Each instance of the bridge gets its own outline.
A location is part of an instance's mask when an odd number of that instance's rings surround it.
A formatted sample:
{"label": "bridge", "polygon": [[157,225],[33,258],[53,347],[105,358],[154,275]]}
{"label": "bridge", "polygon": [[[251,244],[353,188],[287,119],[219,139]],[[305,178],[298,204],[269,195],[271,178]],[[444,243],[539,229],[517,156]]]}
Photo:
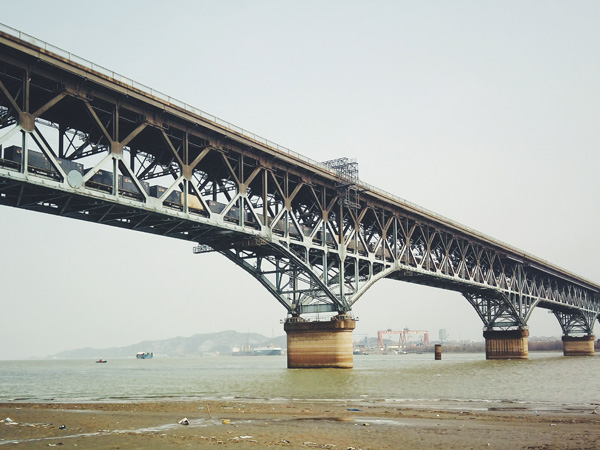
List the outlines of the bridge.
{"label": "bridge", "polygon": [[[346,158],[324,162],[314,161],[114,72],[9,27],[0,24],[0,204],[190,241],[195,253],[218,252],[256,278],[287,311],[288,367],[352,367],[352,307],[376,281],[386,278],[457,291],[476,309],[483,323],[487,359],[527,358],[528,320],[534,308],[550,309],[562,328],[565,355],[593,355],[593,327],[600,314],[600,286],[552,264],[365,183],[359,179],[357,163]],[[306,320],[316,312],[332,316],[326,321]]]}

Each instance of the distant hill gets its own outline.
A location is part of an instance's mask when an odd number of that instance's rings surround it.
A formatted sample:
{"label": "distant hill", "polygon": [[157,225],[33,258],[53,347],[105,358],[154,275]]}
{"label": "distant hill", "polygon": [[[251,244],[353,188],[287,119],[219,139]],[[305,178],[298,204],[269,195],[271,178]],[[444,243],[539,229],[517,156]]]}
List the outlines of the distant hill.
{"label": "distant hill", "polygon": [[271,338],[255,333],[239,333],[231,330],[214,333],[196,334],[190,337],[177,337],[163,340],[145,341],[128,346],[97,349],[93,348],[84,348],[66,351],[49,356],[51,358],[66,359],[122,357],[133,357],[138,352],[152,352],[156,355],[167,356],[199,356],[210,353],[230,354],[233,348],[248,345],[255,347],[259,347],[271,345],[286,349],[287,341],[286,335]]}

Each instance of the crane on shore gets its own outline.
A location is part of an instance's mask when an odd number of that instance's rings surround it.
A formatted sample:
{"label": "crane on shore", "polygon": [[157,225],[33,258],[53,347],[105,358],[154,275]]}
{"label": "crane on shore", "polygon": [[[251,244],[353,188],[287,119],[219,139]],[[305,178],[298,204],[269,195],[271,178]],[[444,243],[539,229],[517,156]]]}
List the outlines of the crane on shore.
{"label": "crane on shore", "polygon": [[423,346],[428,347],[429,345],[429,331],[425,330],[410,330],[406,327],[404,330],[398,331],[390,329],[378,331],[378,347],[383,350],[385,347],[383,340],[383,336],[386,334],[399,334],[399,346],[405,347],[408,341],[407,336],[413,334],[423,334],[422,342]]}

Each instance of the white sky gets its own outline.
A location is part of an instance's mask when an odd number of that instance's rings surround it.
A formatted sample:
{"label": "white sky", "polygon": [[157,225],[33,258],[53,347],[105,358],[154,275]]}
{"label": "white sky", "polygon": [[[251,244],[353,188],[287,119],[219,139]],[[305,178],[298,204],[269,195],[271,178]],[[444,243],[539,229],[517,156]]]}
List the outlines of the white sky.
{"label": "white sky", "polygon": [[[270,1],[102,1],[3,1],[0,21],[172,96],[319,161],[344,156],[357,158],[362,180],[524,250],[596,282],[600,282],[598,222],[600,215],[599,140],[600,100],[600,2],[594,1]],[[142,341],[232,329],[281,336],[285,310],[254,279],[219,255],[192,255],[193,244],[0,206],[0,308],[0,360],[43,356],[72,348],[122,346]],[[482,340],[482,324],[474,309],[457,293],[385,280],[376,284],[354,307],[358,321],[355,338],[389,328],[429,329],[434,340],[443,327],[455,338]],[[561,336],[556,318],[540,308],[529,321],[531,336]]]}

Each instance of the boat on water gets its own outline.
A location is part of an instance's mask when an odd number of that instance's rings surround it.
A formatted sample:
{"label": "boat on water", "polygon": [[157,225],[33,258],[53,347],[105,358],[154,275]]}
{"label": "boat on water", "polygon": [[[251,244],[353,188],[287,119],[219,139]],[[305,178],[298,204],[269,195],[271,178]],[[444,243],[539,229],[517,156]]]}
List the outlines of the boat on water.
{"label": "boat on water", "polygon": [[233,348],[231,354],[233,356],[251,356],[254,354],[250,345],[241,345],[243,346]]}
{"label": "boat on water", "polygon": [[260,348],[255,348],[253,351],[253,355],[261,356],[264,355],[271,356],[275,356],[282,355],[282,349],[279,347],[258,347]]}
{"label": "boat on water", "polygon": [[233,350],[231,353],[232,356],[253,356],[254,353],[251,351],[245,351],[237,350]]}
{"label": "boat on water", "polygon": [[139,359],[152,359],[153,357],[153,352],[139,352],[136,354],[136,358]]}
{"label": "boat on water", "polygon": [[241,346],[241,348],[236,347],[232,349],[231,356],[261,356],[268,355],[266,356],[282,355],[283,353],[282,348],[278,347],[260,347],[252,349],[250,346]]}
{"label": "boat on water", "polygon": [[107,363],[107,360],[105,360],[101,358],[98,360],[94,362],[99,363]]}

